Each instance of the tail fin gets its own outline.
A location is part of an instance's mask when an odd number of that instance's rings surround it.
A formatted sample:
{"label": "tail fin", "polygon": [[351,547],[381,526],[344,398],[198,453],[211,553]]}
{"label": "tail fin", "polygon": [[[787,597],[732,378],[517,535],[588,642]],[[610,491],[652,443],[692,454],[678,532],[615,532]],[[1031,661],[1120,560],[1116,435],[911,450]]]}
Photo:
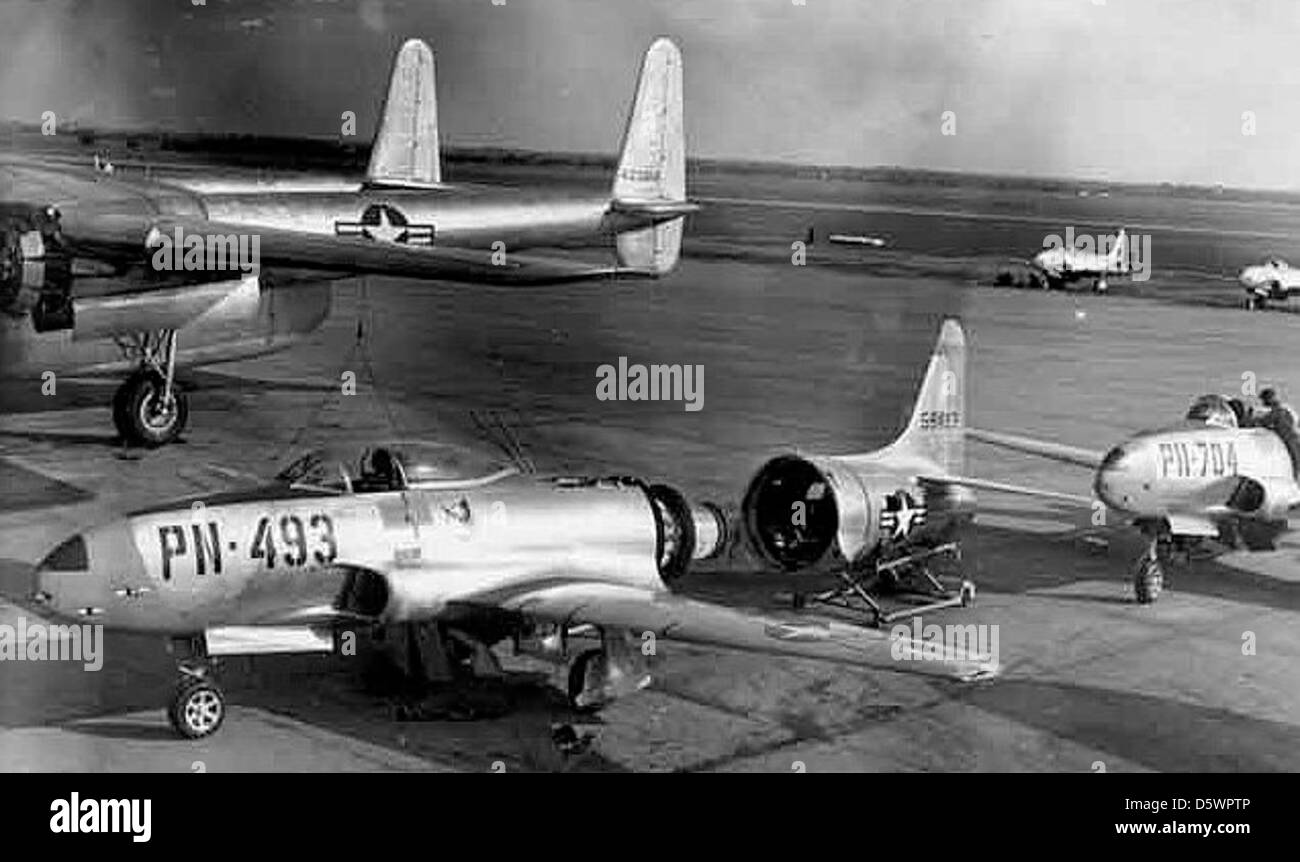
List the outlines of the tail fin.
{"label": "tail fin", "polygon": [[1112,248],[1107,258],[1108,267],[1121,272],[1127,272],[1129,264],[1129,256],[1127,250],[1127,237],[1125,228],[1121,228],[1116,237]]}
{"label": "tail fin", "polygon": [[[618,169],[611,194],[616,204],[632,208],[643,205],[685,202],[685,149],[683,119],[683,66],[680,51],[669,38],[659,38],[651,45],[645,54],[633,106],[625,133]],[[679,257],[684,218],[679,216],[651,226],[621,233],[617,237],[618,260],[621,266],[666,273],[676,265]]]}
{"label": "tail fin", "polygon": [[890,448],[907,452],[934,462],[948,475],[962,475],[964,471],[965,435],[966,341],[961,324],[956,318],[949,318],[944,321],[908,425],[900,436]]}
{"label": "tail fin", "polygon": [[383,112],[374,141],[366,181],[380,185],[423,186],[441,184],[441,171],[437,116],[434,54],[428,44],[419,39],[411,39],[403,44],[395,60]]}

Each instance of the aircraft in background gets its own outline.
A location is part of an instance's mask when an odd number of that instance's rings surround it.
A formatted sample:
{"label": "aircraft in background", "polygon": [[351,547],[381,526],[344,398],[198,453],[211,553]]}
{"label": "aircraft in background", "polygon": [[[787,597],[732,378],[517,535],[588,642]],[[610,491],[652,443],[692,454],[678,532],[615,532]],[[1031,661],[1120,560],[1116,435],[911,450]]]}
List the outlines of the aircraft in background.
{"label": "aircraft in background", "polygon": [[1265,309],[1270,301],[1283,302],[1289,299],[1293,291],[1300,290],[1300,270],[1291,268],[1287,262],[1279,258],[1270,258],[1262,264],[1245,267],[1239,275],[1239,280],[1246,294],[1245,304],[1248,309]]}
{"label": "aircraft in background", "polygon": [[[1009,491],[1092,507],[1100,503],[1122,514],[1149,539],[1148,548],[1137,561],[1133,581],[1139,603],[1155,602],[1162,590],[1164,581],[1163,565],[1172,559],[1174,550],[1186,550],[1211,537],[1233,547],[1245,539],[1248,549],[1272,548],[1271,537],[1287,528],[1287,514],[1300,503],[1300,491],[1289,450],[1276,432],[1262,427],[1243,427],[1227,399],[1212,394],[1196,400],[1182,423],[1138,434],[1105,453],[995,432],[967,429],[966,436],[987,444],[1093,470],[1093,498],[1020,488]],[[1261,527],[1266,540],[1251,542],[1251,535],[1258,536]]]}
{"label": "aircraft in background", "polygon": [[[479,667],[496,665],[489,646],[510,637],[521,651],[568,664],[568,695],[575,709],[593,709],[651,682],[644,643],[656,638],[961,679],[985,678],[996,670],[996,656],[958,650],[926,659],[925,642],[830,620],[768,618],[680,596],[672,590],[694,562],[714,556],[726,544],[727,524],[716,506],[691,504],[678,490],[629,478],[538,477],[517,466],[490,463],[437,443],[376,446],[356,459],[320,449],[286,467],[272,487],[159,505],[84,531],[62,542],[39,563],[28,603],[43,615],[122,631],[163,634],[188,653],[167,713],[179,734],[195,739],[216,732],[226,712],[225,697],[210,673],[213,656],[252,653],[334,651],[346,632],[364,626],[409,626],[446,641],[445,650]],[[598,632],[601,645],[570,657],[570,643],[582,630]]]}
{"label": "aircraft in background", "polygon": [[1072,248],[1065,245],[1059,245],[1045,249],[1024,263],[1031,268],[1031,286],[1035,281],[1048,289],[1058,289],[1080,280],[1092,280],[1094,292],[1102,293],[1108,289],[1108,277],[1128,274],[1130,270],[1126,230],[1121,227],[1108,253],[1087,249]]}
{"label": "aircraft in background", "polygon": [[[179,362],[199,364],[243,358],[282,348],[319,325],[328,312],[328,293],[270,290],[264,273],[271,267],[341,275],[376,274],[459,282],[527,286],[624,277],[656,277],[670,272],[678,263],[684,217],[698,207],[686,200],[681,54],[671,40],[659,39],[646,51],[615,177],[607,195],[581,196],[449,186],[441,184],[433,53],[422,40],[409,40],[398,53],[366,177],[352,189],[288,191],[255,187],[208,193],[103,167],[68,169],[17,157],[0,159],[0,373],[41,386],[48,371],[82,376],[131,372],[113,396],[113,421],[124,442],[154,447],[174,441],[186,426],[189,405],[174,376]],[[611,267],[517,251],[584,237],[613,237],[617,262]]]}

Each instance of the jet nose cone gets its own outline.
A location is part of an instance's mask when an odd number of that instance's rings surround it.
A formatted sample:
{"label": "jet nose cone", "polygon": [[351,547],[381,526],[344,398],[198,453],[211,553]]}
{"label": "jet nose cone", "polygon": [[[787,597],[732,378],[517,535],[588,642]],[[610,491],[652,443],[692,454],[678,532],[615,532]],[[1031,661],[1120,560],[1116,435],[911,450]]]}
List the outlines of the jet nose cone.
{"label": "jet nose cone", "polygon": [[1109,508],[1124,509],[1127,501],[1124,493],[1129,475],[1132,471],[1133,456],[1122,446],[1118,446],[1109,451],[1097,470],[1094,480],[1094,495]]}

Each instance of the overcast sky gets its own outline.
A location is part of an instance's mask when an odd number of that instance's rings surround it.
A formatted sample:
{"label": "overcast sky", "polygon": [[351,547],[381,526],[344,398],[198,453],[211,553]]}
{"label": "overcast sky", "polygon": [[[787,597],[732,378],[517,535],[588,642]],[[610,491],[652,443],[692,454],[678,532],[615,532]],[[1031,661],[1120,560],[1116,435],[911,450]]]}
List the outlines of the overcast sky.
{"label": "overcast sky", "polygon": [[[801,0],[645,0],[385,0],[176,0],[0,0],[0,117],[39,122],[42,110],[100,125],[281,134],[336,135],[345,109],[357,112],[359,135],[370,136],[396,46],[411,35],[428,39],[436,53],[443,140],[538,149],[614,152],[619,140],[641,53],[656,34],[673,35],[685,54],[688,145],[695,155],[1053,175],[1128,181],[1222,182],[1240,186],[1300,189],[1300,4],[1286,0]],[[956,135],[941,134],[944,110],[956,112]],[[1242,134],[1246,111],[1253,112],[1254,135]]]}

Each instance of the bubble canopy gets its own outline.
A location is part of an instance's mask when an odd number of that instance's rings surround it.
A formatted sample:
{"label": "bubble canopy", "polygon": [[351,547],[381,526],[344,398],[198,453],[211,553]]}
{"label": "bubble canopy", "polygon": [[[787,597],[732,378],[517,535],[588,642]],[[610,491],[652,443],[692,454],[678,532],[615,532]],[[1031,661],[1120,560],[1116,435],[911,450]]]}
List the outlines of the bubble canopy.
{"label": "bubble canopy", "polygon": [[431,489],[465,487],[488,484],[519,472],[518,468],[501,459],[466,447],[433,441],[409,441],[363,445],[330,445],[309,450],[294,460],[277,474],[276,481],[301,488],[327,490],[339,493],[370,493],[408,489]]}
{"label": "bubble canopy", "polygon": [[1198,398],[1193,402],[1186,415],[1187,419],[1221,427],[1236,428],[1239,424],[1236,412],[1227,398],[1221,395],[1213,394],[1207,394]]}

